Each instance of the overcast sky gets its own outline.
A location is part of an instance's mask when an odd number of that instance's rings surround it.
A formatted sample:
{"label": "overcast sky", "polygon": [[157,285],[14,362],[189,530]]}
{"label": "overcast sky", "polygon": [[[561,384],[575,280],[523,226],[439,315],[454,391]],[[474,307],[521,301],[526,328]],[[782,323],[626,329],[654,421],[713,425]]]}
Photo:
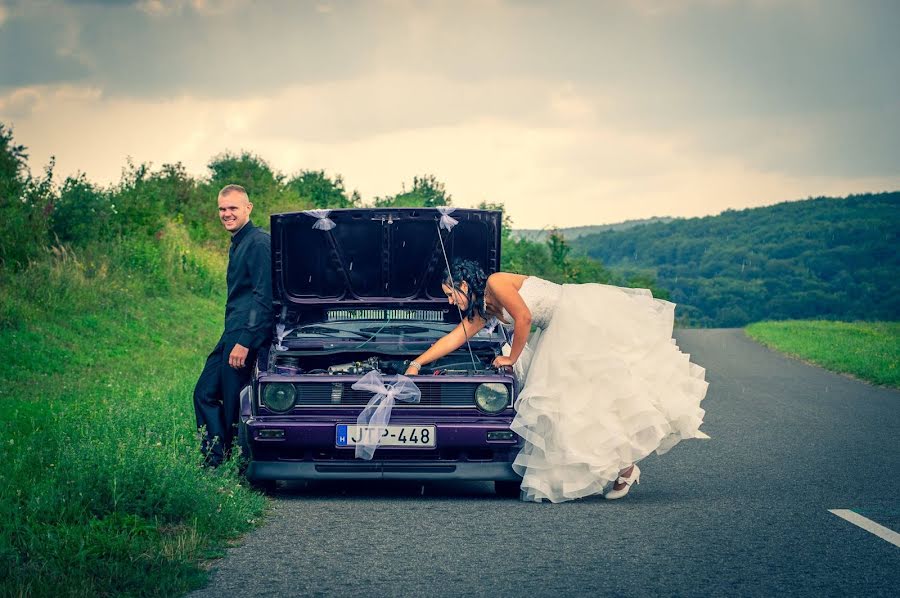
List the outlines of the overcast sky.
{"label": "overcast sky", "polygon": [[205,175],[209,159],[222,151],[252,150],[285,174],[312,168],[343,176],[348,189],[358,189],[365,200],[397,192],[416,175],[433,174],[445,184],[456,206],[470,206],[484,200],[505,203],[517,228],[608,223],[653,216],[695,216],[807,197],[900,189],[900,1],[652,0],[588,1],[377,1],[257,2],[229,0],[68,1],[58,2],[0,0],[0,122],[13,126],[16,141],[28,146],[34,172],[55,155],[59,176],[84,171],[94,182],[116,182],[128,156],[137,162],[182,162],[194,174]]}

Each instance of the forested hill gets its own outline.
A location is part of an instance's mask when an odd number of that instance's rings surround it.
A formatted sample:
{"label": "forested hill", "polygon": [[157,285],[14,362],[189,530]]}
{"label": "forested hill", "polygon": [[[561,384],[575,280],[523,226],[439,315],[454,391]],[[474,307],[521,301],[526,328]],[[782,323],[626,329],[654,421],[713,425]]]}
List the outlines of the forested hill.
{"label": "forested hill", "polygon": [[553,230],[557,230],[569,241],[586,235],[613,230],[621,230],[650,223],[659,222],[668,222],[674,219],[670,217],[656,217],[648,219],[630,220],[613,224],[581,226],[556,229],[516,229],[512,230],[511,235],[516,238],[523,238],[531,241],[540,242],[546,242]]}
{"label": "forested hill", "polygon": [[712,217],[682,219],[583,236],[571,241],[574,250],[592,257],[615,269],[643,270],[656,276],[658,286],[669,291],[671,300],[679,304],[678,315],[683,323],[704,326],[740,326],[749,322],[770,319],[817,318],[852,320],[899,320],[900,312],[900,192],[848,196],[844,198],[821,198],[781,203],[774,206],[726,212]]}

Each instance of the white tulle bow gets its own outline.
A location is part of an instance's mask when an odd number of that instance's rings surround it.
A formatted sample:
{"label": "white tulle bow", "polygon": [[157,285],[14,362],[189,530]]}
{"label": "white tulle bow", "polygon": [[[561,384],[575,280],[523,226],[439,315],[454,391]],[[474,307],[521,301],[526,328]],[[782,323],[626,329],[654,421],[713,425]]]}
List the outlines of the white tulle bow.
{"label": "white tulle bow", "polygon": [[330,210],[326,209],[305,210],[303,213],[311,216],[317,219],[312,228],[325,231],[335,228],[336,224],[329,218]]}
{"label": "white tulle bow", "polygon": [[500,323],[499,318],[493,317],[485,324],[484,329],[487,334],[493,334],[497,327]]}
{"label": "white tulle bow", "polygon": [[448,215],[455,210],[455,207],[447,206],[439,206],[436,208],[441,214],[439,226],[449,231],[459,222],[457,220]]}
{"label": "white tulle bow", "polygon": [[360,380],[352,385],[353,389],[374,392],[373,396],[358,417],[357,422],[361,429],[361,437],[355,447],[355,457],[367,460],[371,460],[383,434],[389,422],[391,413],[395,400],[411,403],[419,403],[421,399],[421,391],[411,379],[403,375],[398,375],[395,383],[391,385],[386,385],[380,371],[374,370],[364,375]]}
{"label": "white tulle bow", "polygon": [[284,323],[278,323],[275,328],[276,328],[277,343],[276,350],[283,351],[288,349],[281,344],[285,336],[293,331],[293,329],[286,330]]}

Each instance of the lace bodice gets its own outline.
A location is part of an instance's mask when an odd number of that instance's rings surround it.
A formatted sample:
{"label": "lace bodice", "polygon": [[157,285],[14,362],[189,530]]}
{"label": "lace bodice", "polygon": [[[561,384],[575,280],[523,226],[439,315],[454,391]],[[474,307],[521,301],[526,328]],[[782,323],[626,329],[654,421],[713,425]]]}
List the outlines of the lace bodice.
{"label": "lace bodice", "polygon": [[[562,290],[562,286],[530,275],[522,284],[519,293],[531,313],[533,326],[543,329],[547,327],[551,320]],[[503,316],[508,323],[512,323],[513,319],[504,307]]]}

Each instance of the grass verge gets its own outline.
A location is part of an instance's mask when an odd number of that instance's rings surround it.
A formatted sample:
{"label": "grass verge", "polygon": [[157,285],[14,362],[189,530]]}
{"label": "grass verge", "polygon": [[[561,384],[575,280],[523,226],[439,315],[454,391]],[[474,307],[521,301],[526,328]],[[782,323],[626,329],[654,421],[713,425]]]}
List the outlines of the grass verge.
{"label": "grass verge", "polygon": [[900,388],[900,322],[784,321],[755,323],[746,327],[746,334],[768,347],[816,364],[833,371],[850,375],[875,384]]}
{"label": "grass verge", "polygon": [[[204,584],[203,559],[221,554],[228,541],[251,528],[266,508],[265,498],[243,486],[233,464],[215,471],[201,470],[191,395],[196,378],[221,329],[223,297],[207,283],[199,293],[195,282],[215,279],[222,266],[213,255],[174,259],[163,243],[141,244],[137,250],[127,245],[95,253],[93,258],[59,250],[19,273],[0,275],[0,483],[0,594],[19,596],[177,595]],[[121,255],[146,261],[141,270],[122,263]],[[169,284],[169,292],[159,293],[161,283]]]}

